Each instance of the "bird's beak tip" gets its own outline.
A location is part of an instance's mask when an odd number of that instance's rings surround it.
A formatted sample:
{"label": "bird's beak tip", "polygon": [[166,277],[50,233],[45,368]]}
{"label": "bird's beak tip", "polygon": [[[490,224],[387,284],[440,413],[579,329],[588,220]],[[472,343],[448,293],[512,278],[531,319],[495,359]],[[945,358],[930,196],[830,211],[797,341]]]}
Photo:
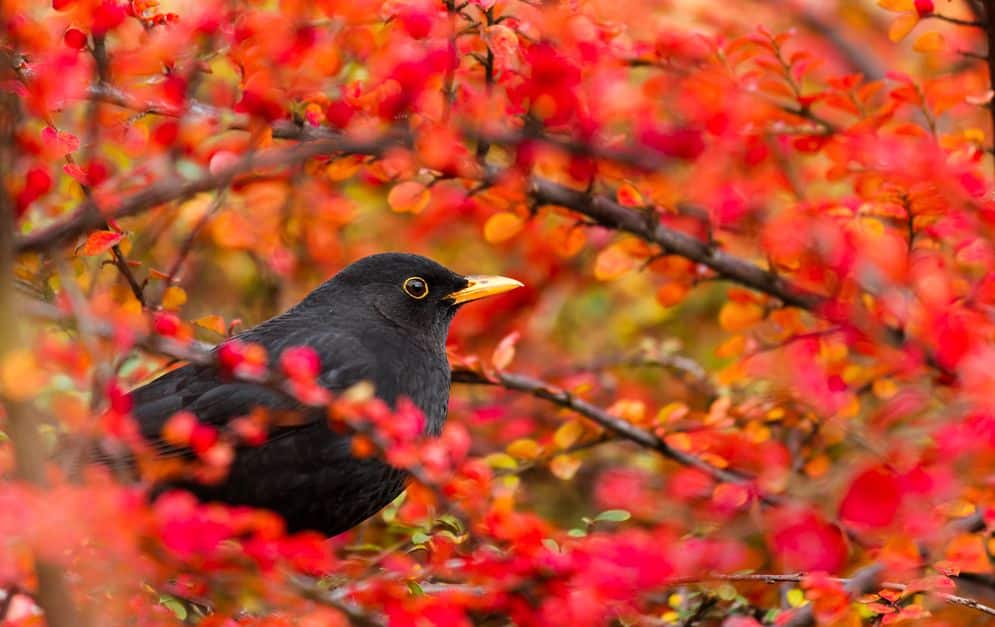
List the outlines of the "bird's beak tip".
{"label": "bird's beak tip", "polygon": [[466,287],[456,291],[449,295],[454,304],[460,304],[506,292],[524,286],[522,282],[508,277],[493,275],[472,275],[464,277],[468,283]]}

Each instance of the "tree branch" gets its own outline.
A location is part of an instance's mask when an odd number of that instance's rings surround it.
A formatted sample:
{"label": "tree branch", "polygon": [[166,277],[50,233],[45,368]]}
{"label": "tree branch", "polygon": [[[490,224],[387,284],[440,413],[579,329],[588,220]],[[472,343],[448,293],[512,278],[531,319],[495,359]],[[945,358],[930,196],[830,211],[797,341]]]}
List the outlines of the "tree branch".
{"label": "tree branch", "polygon": [[779,504],[780,498],[760,492],[749,476],[715,466],[689,453],[673,448],[655,434],[639,428],[593,404],[574,396],[569,392],[550,383],[519,374],[504,372],[495,373],[492,380],[477,372],[465,369],[455,369],[452,374],[453,383],[497,385],[507,389],[521,391],[579,413],[612,433],[654,451],[682,465],[698,469],[720,482],[750,485],[762,502],[769,505]]}
{"label": "tree branch", "polygon": [[[0,183],[0,356],[6,356],[20,349],[18,318],[14,308],[16,293],[14,282],[15,272],[14,235],[16,231],[15,204],[4,181]],[[45,449],[38,426],[23,399],[10,397],[6,392],[2,399],[6,414],[7,429],[14,453],[15,472],[18,477],[38,487],[46,486],[45,466]],[[62,566],[36,555],[34,559],[38,602],[45,615],[46,624],[52,627],[70,627],[87,623],[76,609]],[[12,91],[0,91],[0,172],[9,173],[14,171],[15,151],[14,135],[20,119],[19,100]],[[0,49],[0,83],[14,80],[10,52]]]}
{"label": "tree branch", "polygon": [[17,253],[40,252],[62,245],[90,230],[98,228],[109,218],[118,219],[139,214],[159,205],[188,198],[198,193],[219,188],[234,178],[256,169],[277,168],[293,166],[318,156],[336,154],[379,154],[384,148],[406,142],[406,137],[389,134],[372,140],[352,139],[341,135],[299,142],[293,145],[249,154],[239,161],[214,173],[208,172],[194,179],[184,179],[172,176],[156,182],[139,192],[125,199],[115,208],[102,215],[92,201],[84,201],[67,218],[15,240],[14,249]]}
{"label": "tree branch", "polygon": [[530,194],[541,203],[562,206],[589,217],[604,226],[633,234],[651,243],[659,245],[665,253],[678,255],[707,266],[724,278],[777,298],[787,305],[813,311],[825,302],[826,298],[789,283],[775,274],[743,259],[734,256],[684,233],[649,220],[645,215],[625,207],[607,197],[588,194],[542,178],[534,177],[530,183]]}
{"label": "tree branch", "polygon": [[[843,584],[852,598],[880,589],[904,592],[908,590],[908,585],[890,581],[878,582],[881,571],[881,565],[872,564],[859,570],[850,578],[833,577],[829,580]],[[801,583],[808,575],[804,573],[780,574],[747,573],[710,573],[702,577],[680,578],[674,585],[699,583],[711,581],[740,582],[752,582],[769,584],[792,583]],[[995,607],[988,606],[972,598],[936,591],[926,591],[930,594],[948,603],[965,607],[995,616]],[[807,616],[811,620],[811,609]],[[793,625],[805,624],[792,622]]]}

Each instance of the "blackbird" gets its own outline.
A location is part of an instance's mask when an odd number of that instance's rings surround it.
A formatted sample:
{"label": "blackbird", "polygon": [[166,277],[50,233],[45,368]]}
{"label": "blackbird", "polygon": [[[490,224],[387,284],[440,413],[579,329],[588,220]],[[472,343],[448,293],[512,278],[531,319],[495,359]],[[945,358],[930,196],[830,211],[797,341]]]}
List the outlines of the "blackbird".
{"label": "blackbird", "polygon": [[[376,396],[391,406],[405,396],[425,414],[427,435],[438,436],[446,418],[451,376],[445,349],[449,326],[457,310],[465,303],[522,286],[521,282],[501,276],[462,276],[423,256],[386,252],[364,258],[341,270],[286,312],[236,336],[240,341],[257,343],[266,348],[272,367],[286,348],[304,345],[314,348],[320,360],[319,384],[335,393],[364,380],[373,384]],[[225,377],[214,365],[188,364],[132,391],[133,413],[144,439],[162,456],[190,454],[163,441],[162,430],[169,418],[182,409],[194,413],[202,423],[220,426],[261,406],[273,410],[297,410],[303,415],[296,425],[273,427],[263,445],[238,447],[225,479],[215,484],[188,482],[166,485],[188,489],[201,499],[269,509],[284,517],[288,531],[315,530],[330,536],[349,529],[378,512],[403,491],[408,474],[374,457],[357,458],[352,455],[351,436],[331,430],[324,410],[303,407],[285,394],[263,385]]]}

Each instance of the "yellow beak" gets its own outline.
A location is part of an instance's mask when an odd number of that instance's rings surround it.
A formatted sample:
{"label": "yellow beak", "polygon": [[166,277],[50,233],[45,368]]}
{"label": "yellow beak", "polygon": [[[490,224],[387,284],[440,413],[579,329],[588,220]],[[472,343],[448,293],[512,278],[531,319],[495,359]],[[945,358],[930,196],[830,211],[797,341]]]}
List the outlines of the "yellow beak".
{"label": "yellow beak", "polygon": [[448,296],[455,304],[465,303],[509,291],[524,286],[520,281],[511,278],[500,276],[473,275],[465,277],[468,282],[466,287],[452,293]]}

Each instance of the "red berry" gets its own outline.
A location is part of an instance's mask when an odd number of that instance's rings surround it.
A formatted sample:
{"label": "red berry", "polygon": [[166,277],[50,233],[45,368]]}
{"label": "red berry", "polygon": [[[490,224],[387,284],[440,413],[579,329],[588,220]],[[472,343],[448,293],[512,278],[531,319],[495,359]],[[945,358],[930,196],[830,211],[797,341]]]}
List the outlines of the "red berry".
{"label": "red berry", "polygon": [[153,329],[157,334],[168,337],[173,337],[181,330],[181,323],[178,317],[172,313],[164,312],[157,312],[153,320]]}
{"label": "red berry", "polygon": [[64,35],[64,43],[70,48],[77,50],[81,50],[85,48],[87,44],[87,35],[80,30],[75,28],[69,28]]}

